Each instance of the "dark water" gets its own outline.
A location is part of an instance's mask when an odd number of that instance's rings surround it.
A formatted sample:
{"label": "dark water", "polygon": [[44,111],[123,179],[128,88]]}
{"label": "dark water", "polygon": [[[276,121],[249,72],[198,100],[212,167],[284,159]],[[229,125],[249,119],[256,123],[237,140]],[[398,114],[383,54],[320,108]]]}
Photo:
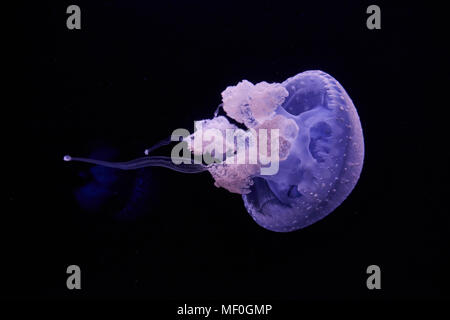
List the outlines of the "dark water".
{"label": "dark water", "polygon": [[[442,141],[447,135],[443,120],[446,97],[443,64],[444,51],[433,45],[443,41],[434,11],[411,5],[379,4],[382,11],[382,30],[367,30],[365,10],[370,3],[312,2],[282,3],[278,1],[238,2],[212,2],[76,1],[82,12],[82,30],[66,29],[66,1],[41,1],[14,10],[12,74],[9,80],[11,98],[2,105],[5,134],[4,201],[1,226],[2,276],[1,295],[7,297],[92,298],[115,297],[176,298],[223,298],[307,299],[311,298],[392,299],[448,297],[449,214],[446,208],[448,169],[448,142]],[[220,92],[241,80],[279,82],[304,70],[319,69],[331,74],[344,86],[359,112],[365,139],[365,162],[360,181],[348,199],[328,217],[303,230],[286,234],[273,233],[256,225],[244,208],[241,197],[214,187],[208,172],[187,176],[158,167],[129,172],[62,162],[63,155],[94,156],[107,160],[122,161],[142,156],[145,149],[182,127],[193,131],[193,120],[210,118],[221,100]],[[82,290],[78,293],[66,289],[66,268],[75,263],[82,269]],[[366,268],[375,263],[382,269],[382,290],[377,292],[366,290]],[[157,152],[169,156],[170,147]]]}

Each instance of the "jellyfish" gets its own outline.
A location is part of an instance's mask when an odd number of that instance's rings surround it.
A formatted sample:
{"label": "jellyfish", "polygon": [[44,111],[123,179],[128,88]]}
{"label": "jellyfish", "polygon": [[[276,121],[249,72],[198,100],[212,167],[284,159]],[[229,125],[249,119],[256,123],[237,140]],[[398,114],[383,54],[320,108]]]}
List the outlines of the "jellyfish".
{"label": "jellyfish", "polygon": [[[280,83],[261,82],[254,84],[244,79],[234,86],[227,87],[222,93],[222,102],[216,110],[212,118],[195,122],[195,131],[191,134],[186,130],[175,130],[172,136],[145,150],[145,156],[126,162],[112,162],[64,155],[64,161],[78,161],[126,170],[131,170],[145,167],[158,166],[185,173],[210,172],[215,185],[242,196],[244,207],[256,223],[266,229],[277,232],[290,232],[304,228],[320,220],[335,210],[350,194],[359,179],[364,159],[364,144],[361,124],[355,106],[346,91],[336,79],[319,69],[300,73]],[[170,156],[151,156],[152,152],[158,148],[177,141]]]}

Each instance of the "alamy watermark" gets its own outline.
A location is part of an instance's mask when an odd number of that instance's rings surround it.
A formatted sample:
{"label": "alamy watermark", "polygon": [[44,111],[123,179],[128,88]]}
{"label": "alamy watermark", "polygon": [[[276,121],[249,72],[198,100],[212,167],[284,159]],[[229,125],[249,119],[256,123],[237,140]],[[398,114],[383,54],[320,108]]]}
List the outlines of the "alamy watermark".
{"label": "alamy watermark", "polygon": [[271,128],[270,129],[262,128],[255,129],[251,128],[246,131],[238,128],[228,128],[224,129],[210,128],[203,128],[203,122],[198,120],[195,124],[196,131],[192,135],[187,129],[178,129],[174,130],[171,136],[171,141],[180,141],[172,150],[171,155],[172,162],[177,165],[182,164],[191,164],[193,154],[193,163],[211,165],[215,163],[223,163],[229,165],[260,165],[260,171],[261,175],[273,175],[277,173],[279,169],[280,153],[280,138],[279,129]]}

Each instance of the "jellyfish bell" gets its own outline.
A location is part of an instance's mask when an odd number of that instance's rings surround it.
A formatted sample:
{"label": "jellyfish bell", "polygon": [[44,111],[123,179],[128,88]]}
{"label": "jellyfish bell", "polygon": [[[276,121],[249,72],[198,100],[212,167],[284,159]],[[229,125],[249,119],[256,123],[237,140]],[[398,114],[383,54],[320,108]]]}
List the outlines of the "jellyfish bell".
{"label": "jellyfish bell", "polygon": [[[179,140],[179,136],[164,140],[144,152],[148,156],[125,162],[116,163],[98,160],[65,156],[64,161],[78,161],[128,170],[151,166],[160,166],[181,172],[194,173],[208,171],[214,179],[216,186],[242,195],[245,208],[257,224],[269,230],[280,232],[294,231],[315,223],[330,213],[346,199],[358,181],[362,168],[364,153],[363,135],[358,115],[350,98],[339,82],[324,72],[316,70],[303,72],[281,83],[260,82],[255,85],[245,79],[234,86],[227,87],[222,93],[222,108],[226,115],[219,115],[217,109],[213,118],[200,121],[196,131],[192,135],[184,134],[181,142],[195,157],[209,155],[207,163],[191,161],[184,151],[181,157],[172,153],[172,157],[149,156],[150,152],[161,146]],[[251,157],[252,149],[256,155],[256,159]]]}
{"label": "jellyfish bell", "polygon": [[316,222],[330,213],[344,201],[356,185],[362,169],[364,154],[363,136],[359,117],[351,99],[338,81],[322,71],[306,71],[286,80],[282,84],[289,94],[276,113],[295,121],[300,131],[286,160],[281,161],[278,174],[271,177],[255,177],[249,193],[243,195],[245,207],[256,222],[264,228],[275,231],[286,232],[303,228]]}

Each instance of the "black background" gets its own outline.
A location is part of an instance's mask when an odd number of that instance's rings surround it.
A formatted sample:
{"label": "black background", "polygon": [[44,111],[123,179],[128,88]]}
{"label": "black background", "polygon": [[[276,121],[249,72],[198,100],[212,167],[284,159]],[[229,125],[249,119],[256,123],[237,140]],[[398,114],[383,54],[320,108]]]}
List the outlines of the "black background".
{"label": "black background", "polygon": [[[443,65],[445,54],[438,15],[439,8],[378,2],[382,13],[382,30],[366,29],[366,8],[372,2],[340,1],[254,1],[42,1],[22,5],[13,11],[12,37],[13,59],[6,61],[14,70],[8,82],[13,99],[3,102],[5,164],[1,237],[2,298],[139,298],[187,300],[256,299],[274,300],[343,299],[441,299],[450,297],[447,258],[449,253],[448,176],[448,142],[441,142],[446,134],[444,115],[448,93],[444,88],[449,79]],[[177,127],[193,131],[193,121],[211,117],[225,88],[241,80],[279,82],[300,72],[317,68],[334,76],[346,89],[358,110],[365,138],[366,157],[360,180],[349,198],[328,217],[305,229],[290,233],[274,233],[256,225],[246,211],[240,196],[215,187],[208,173],[194,175],[182,174],[157,167],[132,172],[104,171],[104,177],[116,179],[105,184],[110,193],[90,211],[76,200],[77,190],[93,180],[89,165],[62,162],[63,155],[86,156],[106,148],[102,158],[117,161],[141,157],[144,149],[166,137]],[[82,269],[82,291],[69,291],[66,287],[66,268],[73,263]],[[366,287],[366,268],[373,263],[382,269],[382,291],[369,291]],[[66,29],[66,7],[72,3],[81,6],[82,30]],[[169,155],[170,149],[162,149],[161,154]],[[432,46],[439,39],[442,48]]]}

